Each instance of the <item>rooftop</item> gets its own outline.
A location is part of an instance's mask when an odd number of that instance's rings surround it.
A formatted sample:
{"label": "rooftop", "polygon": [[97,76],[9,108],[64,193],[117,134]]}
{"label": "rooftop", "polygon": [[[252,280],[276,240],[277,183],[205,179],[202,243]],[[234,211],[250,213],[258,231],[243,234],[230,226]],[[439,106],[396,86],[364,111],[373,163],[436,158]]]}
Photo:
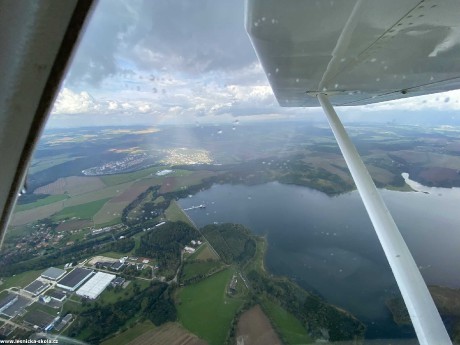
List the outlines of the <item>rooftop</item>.
{"label": "rooftop", "polygon": [[18,296],[14,294],[8,294],[5,298],[0,301],[0,309],[5,306],[9,303],[18,298]]}
{"label": "rooftop", "polygon": [[58,282],[58,286],[61,286],[66,287],[71,289],[75,289],[77,287],[90,276],[93,272],[92,270],[77,267],[69,273],[63,278]]}
{"label": "rooftop", "polygon": [[24,290],[34,295],[37,295],[41,293],[47,286],[47,284],[45,284],[42,282],[38,280],[35,280],[24,288]]}
{"label": "rooftop", "polygon": [[41,274],[42,277],[47,278],[52,280],[56,280],[58,279],[66,273],[66,271],[65,270],[53,267],[51,267],[49,268]]}

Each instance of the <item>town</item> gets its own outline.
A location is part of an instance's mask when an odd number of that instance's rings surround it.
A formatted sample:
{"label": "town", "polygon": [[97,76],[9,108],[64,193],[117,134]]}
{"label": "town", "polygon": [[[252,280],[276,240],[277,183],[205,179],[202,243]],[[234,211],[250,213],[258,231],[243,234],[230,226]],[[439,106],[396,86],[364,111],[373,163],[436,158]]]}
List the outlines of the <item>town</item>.
{"label": "town", "polygon": [[[4,289],[0,292],[0,336],[8,337],[14,332],[46,332],[50,334],[61,334],[68,328],[77,317],[70,311],[90,301],[95,301],[100,297],[116,295],[127,289],[133,284],[142,283],[146,284],[155,281],[164,282],[166,277],[155,274],[160,267],[151,258],[131,256],[125,256],[118,258],[97,255],[75,264],[69,262],[59,267],[50,267],[40,272],[38,276],[31,282],[23,286],[18,284]],[[181,256],[192,254],[204,244],[197,239],[183,247]],[[132,272],[145,272],[149,273],[137,276]]]}
{"label": "town", "polygon": [[[139,169],[142,163],[143,163],[148,159],[148,155],[145,153],[140,153],[138,154],[130,154],[121,160],[113,161],[94,167],[82,170],[82,174],[86,176],[94,176],[115,174],[120,173],[127,172],[134,169]],[[145,165],[141,167],[146,167]]]}

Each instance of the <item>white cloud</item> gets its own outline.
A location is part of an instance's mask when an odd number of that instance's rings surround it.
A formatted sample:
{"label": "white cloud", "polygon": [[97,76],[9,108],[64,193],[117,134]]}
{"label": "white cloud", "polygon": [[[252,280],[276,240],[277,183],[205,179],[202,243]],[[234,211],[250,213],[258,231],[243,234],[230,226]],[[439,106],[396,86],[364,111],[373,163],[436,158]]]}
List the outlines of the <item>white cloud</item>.
{"label": "white cloud", "polygon": [[376,111],[389,110],[404,110],[409,111],[432,110],[443,111],[456,110],[460,110],[460,90],[453,90],[453,91],[414,97],[379,103],[358,107],[357,108],[364,110]]}
{"label": "white cloud", "polygon": [[60,92],[55,102],[53,107],[52,114],[76,114],[87,113],[93,111],[97,111],[99,107],[89,93],[85,91],[78,93],[74,92],[67,88],[63,88]]}
{"label": "white cloud", "polygon": [[139,106],[138,109],[141,113],[146,113],[150,111],[151,109],[150,105],[146,104],[143,104]]}

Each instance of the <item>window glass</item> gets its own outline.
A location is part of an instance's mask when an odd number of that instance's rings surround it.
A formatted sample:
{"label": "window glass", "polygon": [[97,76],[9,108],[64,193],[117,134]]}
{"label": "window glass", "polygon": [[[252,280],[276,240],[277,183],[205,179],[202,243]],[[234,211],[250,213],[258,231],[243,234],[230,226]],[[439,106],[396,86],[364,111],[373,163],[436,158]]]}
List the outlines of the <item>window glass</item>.
{"label": "window glass", "polygon": [[[392,273],[341,154],[320,108],[280,108],[244,29],[244,1],[103,1],[98,2],[57,98],[47,126],[30,165],[27,194],[20,196],[0,255],[0,336],[6,339],[57,338],[64,342],[73,339],[93,344],[250,344],[361,343],[416,343],[414,330]],[[442,94],[338,110],[415,259],[452,338],[460,339],[459,240],[460,132],[458,91]]]}

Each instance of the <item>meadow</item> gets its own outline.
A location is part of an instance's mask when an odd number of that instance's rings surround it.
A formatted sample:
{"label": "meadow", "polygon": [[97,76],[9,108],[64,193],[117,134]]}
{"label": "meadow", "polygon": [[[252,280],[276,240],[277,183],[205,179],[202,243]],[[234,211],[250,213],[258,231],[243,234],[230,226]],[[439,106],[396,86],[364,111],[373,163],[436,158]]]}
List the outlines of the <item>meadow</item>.
{"label": "meadow", "polygon": [[224,344],[230,329],[231,323],[235,315],[242,304],[244,300],[229,298],[226,293],[226,288],[232,277],[234,269],[229,268],[195,284],[190,285],[183,288],[179,291],[177,298],[177,304],[179,320],[190,331],[206,341],[211,345],[219,345]]}
{"label": "meadow", "polygon": [[280,335],[285,344],[291,345],[298,344],[304,344],[311,343],[312,339],[308,335],[306,329],[302,326],[301,322],[297,319],[290,313],[277,304],[267,299],[265,299],[262,304],[264,311],[270,320],[273,325]]}
{"label": "meadow", "polygon": [[181,278],[181,280],[186,281],[195,278],[200,277],[204,277],[210,273],[219,269],[223,264],[219,261],[199,261],[197,262],[186,262],[183,267]]}

